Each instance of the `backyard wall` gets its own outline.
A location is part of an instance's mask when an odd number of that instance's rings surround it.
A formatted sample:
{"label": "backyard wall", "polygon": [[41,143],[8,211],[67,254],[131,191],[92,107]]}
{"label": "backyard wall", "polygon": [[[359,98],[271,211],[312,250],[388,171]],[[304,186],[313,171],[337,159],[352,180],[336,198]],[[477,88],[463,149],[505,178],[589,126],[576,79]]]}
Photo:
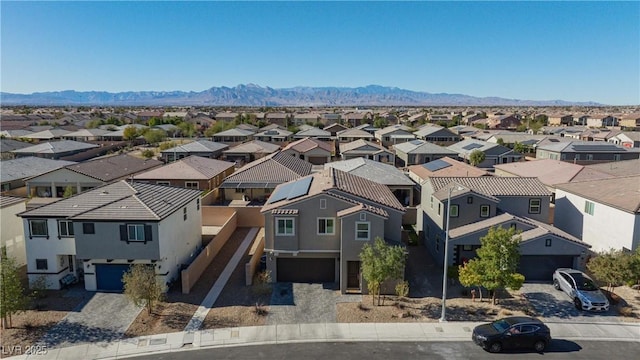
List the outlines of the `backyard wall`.
{"label": "backyard wall", "polygon": [[257,235],[251,248],[249,254],[251,257],[249,261],[245,265],[245,273],[246,285],[249,286],[253,284],[253,278],[259,266],[261,258],[264,252],[264,228],[261,228]]}

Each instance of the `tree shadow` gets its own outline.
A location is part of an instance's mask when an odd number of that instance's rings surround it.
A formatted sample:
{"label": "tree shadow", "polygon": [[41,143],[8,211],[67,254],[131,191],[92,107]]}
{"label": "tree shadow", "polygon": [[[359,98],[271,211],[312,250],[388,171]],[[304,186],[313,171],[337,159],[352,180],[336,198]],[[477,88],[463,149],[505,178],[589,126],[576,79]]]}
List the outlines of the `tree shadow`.
{"label": "tree shadow", "polygon": [[583,311],[576,309],[572,301],[567,297],[566,300],[561,300],[548,293],[542,292],[528,292],[523,295],[535,310],[540,317],[555,317],[563,319],[567,319],[580,316],[585,317],[601,318],[606,317],[615,317],[616,315],[613,311],[603,312],[593,312]]}
{"label": "tree shadow", "polygon": [[271,299],[269,305],[273,306],[284,305],[296,305],[294,299],[293,288],[293,284],[289,282],[284,283],[273,283],[272,288]]}
{"label": "tree shadow", "polygon": [[49,330],[37,343],[45,345],[49,348],[61,347],[85,343],[102,343],[115,341],[123,338],[124,333],[119,331],[115,331],[111,329],[89,326],[82,324],[70,322],[63,320]]}

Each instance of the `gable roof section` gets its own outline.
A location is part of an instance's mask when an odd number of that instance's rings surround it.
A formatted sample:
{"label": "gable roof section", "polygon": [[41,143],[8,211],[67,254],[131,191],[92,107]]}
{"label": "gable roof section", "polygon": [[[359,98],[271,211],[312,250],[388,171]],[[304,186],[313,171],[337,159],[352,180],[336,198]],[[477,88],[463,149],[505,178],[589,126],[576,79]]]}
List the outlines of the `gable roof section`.
{"label": "gable roof section", "polygon": [[448,189],[451,184],[457,184],[463,187],[487,196],[497,197],[508,196],[552,196],[551,192],[536,178],[512,177],[498,177],[493,176],[489,177],[431,177],[427,180],[431,182],[434,191],[434,195],[440,199],[447,196]]}
{"label": "gable roof section", "polygon": [[581,181],[611,178],[611,175],[585,167],[585,166],[552,159],[542,159],[537,160],[494,165],[494,168],[522,177],[537,177],[544,184],[552,186],[559,184],[575,181]]}
{"label": "gable roof section", "polygon": [[279,145],[269,143],[258,140],[253,140],[235,146],[223,151],[223,153],[272,153],[280,149]]}
{"label": "gable roof section", "polygon": [[70,131],[62,129],[56,128],[55,129],[51,129],[40,131],[24,137],[27,137],[33,139],[50,139],[63,136],[69,133],[70,133]]}
{"label": "gable roof section", "polygon": [[438,125],[426,125],[421,127],[416,131],[412,133],[417,136],[424,137],[440,133],[444,136],[458,136],[459,138],[459,135],[448,129]]}
{"label": "gable roof section", "polygon": [[300,153],[304,153],[316,148],[319,148],[328,152],[331,153],[332,151],[331,145],[325,142],[311,138],[304,138],[290,143],[282,149],[283,151],[291,149],[295,151]]}
{"label": "gable roof section", "polygon": [[640,212],[640,175],[633,176],[582,182],[577,182],[558,185],[556,188],[579,196],[589,200],[603,204],[628,212],[636,214]]}
{"label": "gable roof section", "polygon": [[32,146],[32,144],[21,141],[11,139],[7,138],[1,138],[0,141],[0,152],[7,152]]}
{"label": "gable roof section", "polygon": [[76,162],[60,160],[54,160],[30,156],[21,158],[0,161],[0,179],[3,183],[6,182],[34,177],[73,164]]}
{"label": "gable roof section", "polygon": [[358,176],[363,177],[384,185],[391,186],[412,186],[416,184],[410,179],[400,170],[393,166],[368,159],[362,158],[355,158],[353,159],[333,162],[325,164],[325,168],[333,168]]}
{"label": "gable roof section", "polygon": [[376,135],[385,135],[391,133],[398,132],[411,133],[408,131],[412,130],[408,127],[403,125],[391,125],[381,129],[380,129],[376,131]]}
{"label": "gable roof section", "polygon": [[296,137],[330,137],[331,133],[327,131],[314,127],[308,129],[299,131],[293,136]]}
{"label": "gable roof section", "polygon": [[[350,142],[344,143],[339,145],[341,154],[342,153],[350,152],[356,150],[357,152],[376,153],[383,151],[389,151],[382,146],[378,144],[361,139]],[[359,149],[364,147],[369,147],[374,150],[369,150]]]}
{"label": "gable roof section", "polygon": [[[408,170],[424,180],[430,177],[467,177],[490,176],[490,173],[474,166],[453,159],[449,157],[445,157],[423,164],[409,166]],[[445,166],[441,163],[444,162],[451,166]],[[429,165],[437,165],[439,166],[432,167]],[[430,167],[436,170],[429,170]]]}
{"label": "gable roof section", "polygon": [[272,187],[279,184],[298,179],[299,178],[311,174],[312,164],[289,154],[278,152],[247,164],[225,179],[220,188],[244,188],[267,187]]}
{"label": "gable roof section", "polygon": [[202,152],[212,152],[221,151],[228,148],[228,145],[208,140],[201,139],[201,140],[194,141],[189,143],[180,145],[172,148],[161,151],[163,153],[172,153],[177,152],[181,153]]}
{"label": "gable roof section", "polygon": [[585,167],[592,170],[607,173],[617,177],[620,176],[631,176],[640,175],[640,159],[635,159],[631,160],[619,161],[597,164],[587,165]]}
{"label": "gable roof section", "polygon": [[375,136],[368,132],[357,128],[351,128],[337,132],[337,136],[340,137],[355,137],[372,139]]}
{"label": "gable roof section", "polygon": [[197,180],[208,180],[235,166],[235,163],[196,156],[190,156],[188,157],[168,164],[136,175],[133,179],[140,180],[162,179],[173,180],[180,180],[184,179]]}
{"label": "gable roof section", "polygon": [[197,190],[183,188],[140,183],[129,183],[122,180],[91,190],[33,209],[17,214],[22,217],[55,217],[76,220],[148,220],[153,221],[161,220],[199,196],[201,192]]}
{"label": "gable roof section", "polygon": [[393,145],[393,148],[402,152],[409,154],[441,154],[456,155],[458,153],[445,147],[440,146],[427,141],[417,139]]}
{"label": "gable roof section", "polygon": [[238,127],[230,129],[220,132],[219,132],[213,135],[213,137],[234,136],[248,136],[252,135],[256,132],[254,131],[245,129],[237,128]]}
{"label": "gable roof section", "polygon": [[500,145],[496,143],[491,143],[484,141],[473,139],[466,139],[462,141],[449,146],[447,148],[459,154],[463,154],[463,156],[467,156],[471,154],[476,149],[486,153],[497,154],[501,154],[506,153],[512,151],[512,150],[506,147]]}
{"label": "gable roof section", "polygon": [[67,169],[105,182],[108,182],[123,178],[130,175],[162,165],[162,162],[154,159],[143,159],[125,154],[120,155],[96,159],[72,165],[65,166]]}
{"label": "gable roof section", "polygon": [[81,129],[74,132],[70,132],[63,135],[65,137],[92,137],[101,136],[105,134],[110,133],[110,131],[108,130],[98,128],[94,128],[92,129]]}
{"label": "gable roof section", "polygon": [[24,202],[25,202],[29,199],[25,198],[10,196],[0,195],[0,208],[4,208],[12,205]]}
{"label": "gable roof section", "polygon": [[83,150],[94,148],[98,147],[98,145],[81,142],[70,140],[59,140],[61,141],[49,142],[35,145],[12,151],[14,153],[22,153],[29,154],[33,153],[46,154],[52,154]]}

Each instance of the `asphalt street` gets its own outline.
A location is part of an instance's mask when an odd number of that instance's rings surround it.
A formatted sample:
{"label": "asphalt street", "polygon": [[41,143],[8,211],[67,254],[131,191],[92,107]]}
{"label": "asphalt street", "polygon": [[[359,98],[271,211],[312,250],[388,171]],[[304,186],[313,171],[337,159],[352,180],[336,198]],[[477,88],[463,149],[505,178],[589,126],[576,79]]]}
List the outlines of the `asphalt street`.
{"label": "asphalt street", "polygon": [[541,355],[546,359],[580,359],[591,360],[632,359],[640,353],[640,342],[623,342],[571,341],[559,339],[554,339],[543,355],[532,351],[514,351],[497,354],[488,353],[470,341],[459,342],[366,342],[310,343],[295,343],[275,345],[265,345],[218,348],[149,355],[133,358],[140,360],[177,360],[188,359],[192,360],[217,359],[315,359],[322,360],[338,358],[342,360],[361,359],[373,360],[408,359],[440,359],[444,360],[459,359],[503,359],[516,357],[518,359],[540,359]]}

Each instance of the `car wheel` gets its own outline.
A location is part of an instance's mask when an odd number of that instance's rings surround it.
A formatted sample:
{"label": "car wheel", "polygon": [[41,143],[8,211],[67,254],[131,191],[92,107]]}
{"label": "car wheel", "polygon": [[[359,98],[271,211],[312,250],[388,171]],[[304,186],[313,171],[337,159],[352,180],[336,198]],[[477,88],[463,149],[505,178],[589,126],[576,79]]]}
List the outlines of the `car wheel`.
{"label": "car wheel", "polygon": [[544,350],[546,346],[546,342],[540,340],[534,343],[534,350],[537,352],[542,353]]}
{"label": "car wheel", "polygon": [[576,297],[575,299],[574,297],[574,304],[576,308],[576,309],[581,310],[582,310],[582,304],[580,299]]}
{"label": "car wheel", "polygon": [[502,347],[501,343],[497,342],[495,342],[491,344],[489,348],[489,352],[494,353],[496,353],[501,352],[502,348]]}
{"label": "car wheel", "polygon": [[557,290],[561,290],[559,283],[557,280],[554,280],[553,283],[554,288]]}

